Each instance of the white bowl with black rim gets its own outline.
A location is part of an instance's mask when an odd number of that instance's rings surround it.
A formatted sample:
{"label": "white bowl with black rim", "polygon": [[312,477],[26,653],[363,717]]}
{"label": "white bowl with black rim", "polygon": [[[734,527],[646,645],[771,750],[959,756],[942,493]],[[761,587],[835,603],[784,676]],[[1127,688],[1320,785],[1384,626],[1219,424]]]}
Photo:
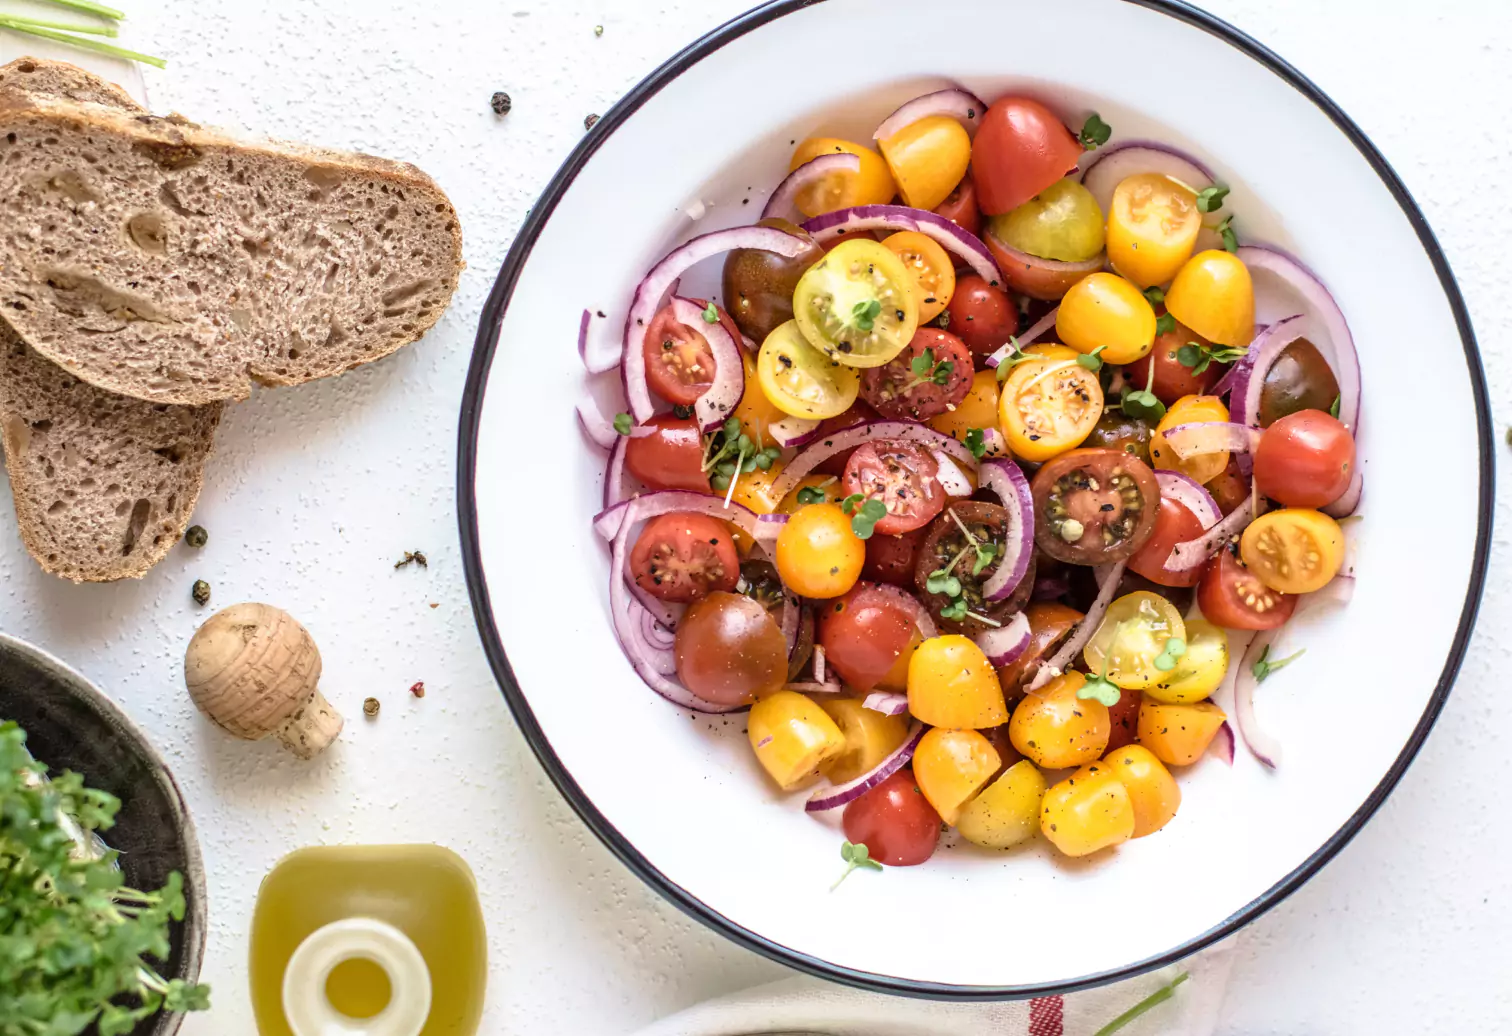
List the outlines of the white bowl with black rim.
{"label": "white bowl with black rim", "polygon": [[[479,629],[503,693],[544,768],[591,828],[621,860],[668,899],[737,942],[806,972],[884,991],[947,998],[1017,997],[1087,987],[1166,964],[1238,930],[1306,881],[1358,831],[1400,779],[1441,709],[1462,659],[1482,590],[1491,526],[1492,474],[1489,406],[1473,332],[1450,269],[1420,211],[1378,150],[1326,96],[1278,57],[1215,17],[1170,0],[939,0],[932,16],[978,27],[973,33],[921,33],[911,0],[778,0],[738,18],[688,47],[631,91],[584,139],[535,205],[501,271],[482,318],[460,422],[459,500],[464,556]],[[990,100],[1010,91],[1035,94],[1069,117],[1095,109],[1120,137],[1160,140],[1196,155],[1233,189],[1227,204],[1244,239],[1271,243],[1301,258],[1330,288],[1351,325],[1363,368],[1366,499],[1352,530],[1358,589],[1348,607],[1313,611],[1287,634],[1306,659],[1260,691],[1259,721],[1286,746],[1282,766],[1269,771],[1241,749],[1232,769],[1210,759],[1184,772],[1182,812],[1162,833],[1079,862],[1056,858],[1042,845],[1000,855],[965,846],[941,851],[924,866],[862,875],[829,892],[841,865],[837,827],[806,816],[797,797],[777,794],[751,755],[740,716],[706,717],[678,709],[644,687],[617,644],[608,613],[609,556],[589,524],[600,505],[604,456],[578,433],[573,407],[587,390],[614,391],[586,376],[573,346],[583,308],[606,313],[605,329],[621,326],[638,280],[667,251],[696,234],[751,221],[786,170],[792,141],[818,133],[868,141],[879,120],[908,98],[953,81]],[[1423,436],[1411,421],[1370,418],[1403,399],[1434,399],[1434,436]],[[683,294],[718,296],[718,259],[686,276]],[[863,32],[886,60],[852,60],[826,49]],[[1433,564],[1421,564],[1421,529],[1435,528]],[[1411,602],[1410,635],[1400,635],[1403,602]]]}

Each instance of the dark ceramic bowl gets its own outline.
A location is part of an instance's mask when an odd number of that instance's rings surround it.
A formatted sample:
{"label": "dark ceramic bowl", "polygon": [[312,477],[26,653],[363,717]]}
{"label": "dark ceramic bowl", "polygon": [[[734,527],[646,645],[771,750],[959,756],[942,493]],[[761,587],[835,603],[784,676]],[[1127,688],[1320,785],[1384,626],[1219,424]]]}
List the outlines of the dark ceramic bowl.
{"label": "dark ceramic bowl", "polygon": [[[28,750],[54,773],[68,768],[83,775],[87,785],[116,795],[123,803],[114,827],[104,835],[108,845],[118,851],[128,887],[143,889],[160,888],[175,869],[184,875],[187,909],[184,921],[172,927],[170,959],[159,970],[165,977],[197,982],[202,960],[207,925],[205,876],[197,837],[185,800],[161,757],[145,736],[115,704],[78,673],[48,653],[0,633],[0,721],[15,720],[28,734]],[[172,1036],[180,1027],[182,1016],[165,1014],[141,1023],[132,1036]]]}

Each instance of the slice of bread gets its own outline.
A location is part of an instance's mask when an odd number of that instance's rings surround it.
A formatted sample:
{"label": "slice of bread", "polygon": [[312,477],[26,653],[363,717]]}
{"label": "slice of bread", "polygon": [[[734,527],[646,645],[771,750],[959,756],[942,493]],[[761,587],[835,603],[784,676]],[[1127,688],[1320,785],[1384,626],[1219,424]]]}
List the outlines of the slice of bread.
{"label": "slice of bread", "polygon": [[166,119],[0,87],[0,315],[40,354],[97,387],[147,400],[188,405],[247,397],[253,383],[291,385],[352,369],[414,341],[436,322],[455,290],[461,267],[461,238],[455,210],[428,176],[408,164],[287,144],[241,142],[176,117]]}
{"label": "slice of bread", "polygon": [[81,583],[140,577],[165,556],[183,534],[198,498],[224,404],[189,407],[150,403],[106,392],[73,377],[36,353],[0,321],[0,442],[11,481],[20,532],[26,548],[45,571]]}
{"label": "slice of bread", "polygon": [[36,95],[119,108],[135,112],[145,111],[126,91],[117,85],[106,81],[83,68],[64,62],[24,56],[0,67],[0,90],[8,86]]}

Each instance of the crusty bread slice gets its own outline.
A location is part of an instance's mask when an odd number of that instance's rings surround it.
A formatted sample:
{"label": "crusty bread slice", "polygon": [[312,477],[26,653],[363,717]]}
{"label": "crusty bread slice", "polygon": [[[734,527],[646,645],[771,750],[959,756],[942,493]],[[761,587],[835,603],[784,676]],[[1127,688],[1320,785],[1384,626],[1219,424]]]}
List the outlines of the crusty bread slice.
{"label": "crusty bread slice", "polygon": [[140,577],[167,554],[183,533],[197,501],[223,407],[221,402],[194,407],[149,403],[104,391],[73,377],[37,354],[0,320],[0,439],[12,487],[19,528],[26,548],[45,571],[80,583]]}
{"label": "crusty bread slice", "polygon": [[194,404],[247,397],[253,382],[286,386],[349,370],[411,343],[436,322],[452,296],[461,267],[461,236],[454,208],[430,178],[409,164],[280,143],[245,143],[177,118],[167,119],[0,88],[0,314],[36,351],[86,381],[117,393],[159,402]]}
{"label": "crusty bread slice", "polygon": [[91,103],[138,112],[145,111],[124,89],[70,63],[24,56],[0,67],[0,90],[8,86],[23,90],[36,96],[44,96],[84,103]]}

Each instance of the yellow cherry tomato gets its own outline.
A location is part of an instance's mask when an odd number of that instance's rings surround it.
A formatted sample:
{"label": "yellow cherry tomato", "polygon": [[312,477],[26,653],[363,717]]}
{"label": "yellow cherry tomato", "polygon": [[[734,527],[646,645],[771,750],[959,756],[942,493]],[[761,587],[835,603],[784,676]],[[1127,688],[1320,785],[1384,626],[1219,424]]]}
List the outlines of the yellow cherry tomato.
{"label": "yellow cherry tomato", "polygon": [[1040,766],[1051,769],[1075,767],[1094,761],[1104,753],[1111,734],[1111,720],[1107,707],[1094,699],[1080,699],[1077,694],[1085,685],[1085,676],[1073,670],[1049,682],[1039,692],[1026,695],[1015,709],[1009,727],[1010,742],[1019,752]]}
{"label": "yellow cherry tomato", "polygon": [[822,155],[842,153],[856,155],[860,162],[859,170],[834,172],[799,192],[795,200],[800,211],[809,218],[852,206],[886,204],[892,200],[897,191],[887,164],[881,156],[864,145],[836,138],[817,137],[804,140],[797,146],[789,166],[790,171]]}
{"label": "yellow cherry tomato", "polygon": [[1080,857],[1123,843],[1134,835],[1136,820],[1134,808],[1129,792],[1105,763],[1091,763],[1046,791],[1040,814],[1040,827],[1047,839],[1067,856]]}
{"label": "yellow cherry tomato", "polygon": [[[965,398],[952,409],[933,418],[928,422],[932,428],[950,436],[960,442],[966,443],[968,434],[972,431],[998,430],[1000,391],[995,371],[988,369],[977,373]],[[983,459],[1006,455],[1004,436],[985,436]]]}
{"label": "yellow cherry tomato", "polygon": [[1251,571],[1270,589],[1289,594],[1302,594],[1319,590],[1335,577],[1343,563],[1345,542],[1341,528],[1334,519],[1316,510],[1300,508],[1286,508],[1263,515],[1244,530],[1240,543],[1240,555]]}
{"label": "yellow cherry tomato", "polygon": [[1061,342],[1085,354],[1103,347],[1099,355],[1105,363],[1129,364],[1145,356],[1153,348],[1157,318],[1149,301],[1135,285],[1115,274],[1099,272],[1088,275],[1071,287],[1063,298],[1056,316],[1056,330]]}
{"label": "yellow cherry tomato", "polygon": [[1046,357],[1022,362],[1015,366],[1004,383],[999,402],[1000,427],[1013,454],[1027,461],[1042,462],[1078,446],[1094,428],[1103,411],[1104,399],[1099,376],[1070,359]]}
{"label": "yellow cherry tomato", "polygon": [[954,261],[938,243],[921,233],[910,231],[903,231],[891,235],[880,242],[899,257],[912,278],[920,324],[932,320],[944,310],[953,296],[956,285]]}
{"label": "yellow cherry tomato", "polygon": [[1181,267],[1165,294],[1165,304],[1169,313],[1182,323],[1214,343],[1237,347],[1248,346],[1254,334],[1255,299],[1252,278],[1242,261],[1232,254],[1221,250],[1208,250],[1196,254]]}
{"label": "yellow cherry tomato", "polygon": [[848,592],[858,580],[865,560],[865,543],[853,532],[851,520],[836,503],[820,503],[802,507],[785,522],[776,540],[775,564],[785,585],[800,596],[819,599],[839,597]]}
{"label": "yellow cherry tomato", "polygon": [[954,730],[934,727],[924,734],[911,761],[915,778],[922,793],[947,824],[954,825],[962,806],[988,782],[1001,766],[1001,757],[986,737],[974,730]]}
{"label": "yellow cherry tomato", "polygon": [[866,709],[859,699],[829,697],[819,703],[824,712],[837,724],[845,738],[845,747],[842,753],[833,757],[824,768],[825,775],[836,784],[846,783],[872,770],[903,744],[908,732],[908,722],[904,716],[889,716],[872,709]]}
{"label": "yellow cherry tomato", "polygon": [[1176,781],[1159,759],[1144,746],[1132,744],[1108,753],[1104,762],[1129,794],[1135,817],[1133,838],[1140,838],[1158,831],[1174,818],[1181,802],[1181,793]]}
{"label": "yellow cherry tomato", "polygon": [[820,706],[802,694],[784,690],[761,698],[752,706],[748,716],[748,735],[758,760],[777,784],[784,790],[792,790],[814,779],[824,765],[845,750],[846,740],[838,725]]}
{"label": "yellow cherry tomato", "polygon": [[1026,759],[1013,764],[962,808],[956,820],[956,827],[968,841],[987,848],[1008,849],[1031,838],[1038,828],[1038,815],[1046,789],[1046,780],[1033,763]]}
{"label": "yellow cherry tomato", "polygon": [[1091,192],[1079,183],[1068,178],[1060,180],[1015,209],[991,219],[991,235],[1013,248],[1039,258],[1069,262],[1084,262],[1097,256],[1104,249],[1105,231],[1103,214]]}
{"label": "yellow cherry tomato", "polygon": [[1136,591],[1113,601],[1097,630],[1084,648],[1083,656],[1085,664],[1093,673],[1104,673],[1109,680],[1120,688],[1137,690],[1149,687],[1161,681],[1171,670],[1163,670],[1157,665],[1166,654],[1167,641],[1174,638],[1185,642],[1187,635],[1185,624],[1180,613],[1166,598],[1150,591]]}
{"label": "yellow cherry tomato", "polygon": [[1137,729],[1139,742],[1166,765],[1189,765],[1201,757],[1227,718],[1222,709],[1208,701],[1185,704],[1168,704],[1145,698],[1141,704]]}
{"label": "yellow cherry tomato", "polygon": [[791,515],[807,504],[799,500],[799,493],[804,490],[816,491],[823,494],[823,500],[817,502],[832,503],[839,503],[845,496],[843,483],[838,477],[816,473],[804,476],[788,495],[780,501],[777,511]]}
{"label": "yellow cherry tomato", "polygon": [[805,338],[829,358],[852,367],[876,367],[888,363],[910,342],[918,328],[918,309],[913,277],[897,255],[873,239],[854,238],[838,244],[801,276],[794,294],[794,315]]}
{"label": "yellow cherry tomato", "polygon": [[1175,668],[1164,674],[1160,681],[1144,689],[1149,698],[1168,703],[1186,703],[1200,701],[1210,696],[1222,682],[1230,661],[1227,632],[1204,619],[1192,619],[1185,622],[1185,651],[1177,661]]}
{"label": "yellow cherry tomato", "polygon": [[924,640],[910,658],[907,680],[910,713],[918,720],[932,726],[957,729],[982,729],[999,725],[1009,719],[1004,697],[994,669],[980,648],[969,638],[954,633]]}
{"label": "yellow cherry tomato", "polygon": [[770,514],[777,510],[781,500],[773,494],[774,484],[785,465],[780,461],[775,461],[769,469],[764,470],[758,467],[754,471],[740,473],[736,481],[733,492],[730,496],[731,501],[746,507],[758,514]]}
{"label": "yellow cherry tomato", "polygon": [[1227,408],[1218,396],[1189,395],[1182,397],[1172,404],[1159,422],[1150,444],[1151,463],[1154,468],[1177,471],[1200,483],[1205,483],[1217,477],[1226,470],[1230,457],[1227,451],[1192,455],[1184,459],[1179,458],[1167,441],[1164,433],[1180,425],[1196,423],[1227,422],[1230,416]]}
{"label": "yellow cherry tomato", "polygon": [[899,192],[908,206],[929,210],[936,208],[946,200],[965,175],[971,158],[971,139],[962,125],[955,118],[938,115],[919,119],[878,143]]}
{"label": "yellow cherry tomato", "polygon": [[774,406],[788,415],[810,420],[821,420],[842,414],[853,405],[859,393],[860,375],[856,368],[835,362],[810,344],[801,331],[796,320],[790,320],[776,328],[761,345],[756,364],[761,391]]}
{"label": "yellow cherry tomato", "polygon": [[760,383],[755,359],[742,348],[741,353],[744,375],[744,388],[742,396],[732,415],[741,422],[742,430],[759,449],[774,445],[769,429],[772,424],[789,419],[789,415],[772,403],[767,397]]}
{"label": "yellow cherry tomato", "polygon": [[1128,177],[1115,188],[1107,221],[1107,248],[1109,260],[1117,271],[1141,289],[1169,282],[1192,255],[1202,221],[1195,193],[1188,187],[1160,174],[1146,173]]}

